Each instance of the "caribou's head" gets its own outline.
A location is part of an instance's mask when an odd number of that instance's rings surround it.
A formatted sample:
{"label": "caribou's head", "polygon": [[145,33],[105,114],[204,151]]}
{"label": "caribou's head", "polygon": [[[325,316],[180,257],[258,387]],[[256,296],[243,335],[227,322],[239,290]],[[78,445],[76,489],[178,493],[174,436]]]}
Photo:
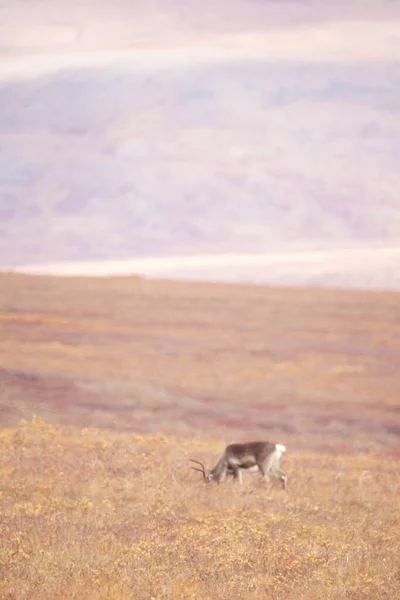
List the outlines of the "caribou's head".
{"label": "caribou's head", "polygon": [[208,483],[213,479],[213,475],[212,472],[206,470],[203,464],[199,461],[192,459],[189,460],[192,462],[198,464],[202,468],[195,467],[191,467],[193,470],[201,472],[203,476],[204,482]]}

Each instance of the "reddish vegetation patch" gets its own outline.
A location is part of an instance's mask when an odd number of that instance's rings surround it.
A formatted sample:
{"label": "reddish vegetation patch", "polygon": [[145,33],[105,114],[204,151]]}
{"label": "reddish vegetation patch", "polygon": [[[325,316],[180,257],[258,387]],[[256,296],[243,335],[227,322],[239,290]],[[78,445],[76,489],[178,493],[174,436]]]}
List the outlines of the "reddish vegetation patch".
{"label": "reddish vegetation patch", "polygon": [[228,440],[270,437],[296,448],[371,450],[391,449],[396,453],[400,443],[399,419],[400,301],[398,294],[343,292],[323,290],[157,282],[140,278],[70,279],[5,275],[0,276],[0,324],[2,331],[0,346],[0,400],[4,424],[13,424],[35,412],[53,422],[110,427],[124,430],[209,435]]}
{"label": "reddish vegetation patch", "polygon": [[49,376],[41,376],[31,373],[7,369],[0,369],[0,385],[3,390],[7,389],[7,404],[4,405],[8,413],[8,420],[12,423],[27,415],[21,414],[21,402],[26,412],[43,413],[48,414],[51,422],[74,423],[74,414],[79,413],[79,422],[83,425],[88,425],[91,421],[90,416],[93,410],[104,407],[109,411],[114,399],[110,397],[106,399],[105,395],[83,389],[74,382],[64,378]]}

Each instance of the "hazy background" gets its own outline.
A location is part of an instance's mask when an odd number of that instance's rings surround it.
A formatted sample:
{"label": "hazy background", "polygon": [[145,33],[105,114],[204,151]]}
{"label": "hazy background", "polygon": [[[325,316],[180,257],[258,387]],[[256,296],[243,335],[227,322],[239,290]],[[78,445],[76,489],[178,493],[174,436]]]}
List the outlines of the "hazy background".
{"label": "hazy background", "polygon": [[393,288],[400,287],[400,67],[400,10],[396,2],[303,2],[235,0],[229,3],[193,0],[182,2],[83,1],[66,3],[38,1],[11,3],[0,0],[0,267],[35,271],[86,273],[138,272],[156,276]]}

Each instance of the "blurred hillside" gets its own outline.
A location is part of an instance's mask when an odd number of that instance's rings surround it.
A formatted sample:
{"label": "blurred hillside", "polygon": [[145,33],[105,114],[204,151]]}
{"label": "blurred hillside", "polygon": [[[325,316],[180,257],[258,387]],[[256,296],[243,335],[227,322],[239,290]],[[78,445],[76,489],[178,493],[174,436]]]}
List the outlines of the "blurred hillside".
{"label": "blurred hillside", "polygon": [[[67,12],[61,3],[0,3],[2,51],[0,70],[0,267],[65,260],[112,259],[164,255],[233,252],[274,252],[288,249],[398,244],[400,236],[399,164],[400,150],[400,77],[396,62],[400,55],[400,41],[397,8],[391,3],[283,3],[270,2],[198,3],[146,3],[145,8],[133,3],[72,3]],[[360,281],[373,280],[383,269],[379,263]],[[382,285],[391,286],[394,272],[389,270]]]}

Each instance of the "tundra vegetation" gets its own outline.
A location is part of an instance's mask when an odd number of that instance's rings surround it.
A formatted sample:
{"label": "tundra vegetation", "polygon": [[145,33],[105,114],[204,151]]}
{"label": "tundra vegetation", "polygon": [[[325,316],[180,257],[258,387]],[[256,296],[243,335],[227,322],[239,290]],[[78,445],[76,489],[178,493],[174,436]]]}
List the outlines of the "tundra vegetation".
{"label": "tundra vegetation", "polygon": [[[102,280],[64,279],[1,275],[0,280],[0,410],[0,599],[149,599],[352,600],[400,598],[399,355],[400,323],[398,294],[154,282],[136,278]],[[222,485],[205,485],[199,474],[190,469],[192,458],[211,467],[229,442],[264,439],[287,446],[280,465],[289,479],[286,493],[277,482],[267,491],[258,474],[243,474],[243,487],[233,485],[231,476]]]}

